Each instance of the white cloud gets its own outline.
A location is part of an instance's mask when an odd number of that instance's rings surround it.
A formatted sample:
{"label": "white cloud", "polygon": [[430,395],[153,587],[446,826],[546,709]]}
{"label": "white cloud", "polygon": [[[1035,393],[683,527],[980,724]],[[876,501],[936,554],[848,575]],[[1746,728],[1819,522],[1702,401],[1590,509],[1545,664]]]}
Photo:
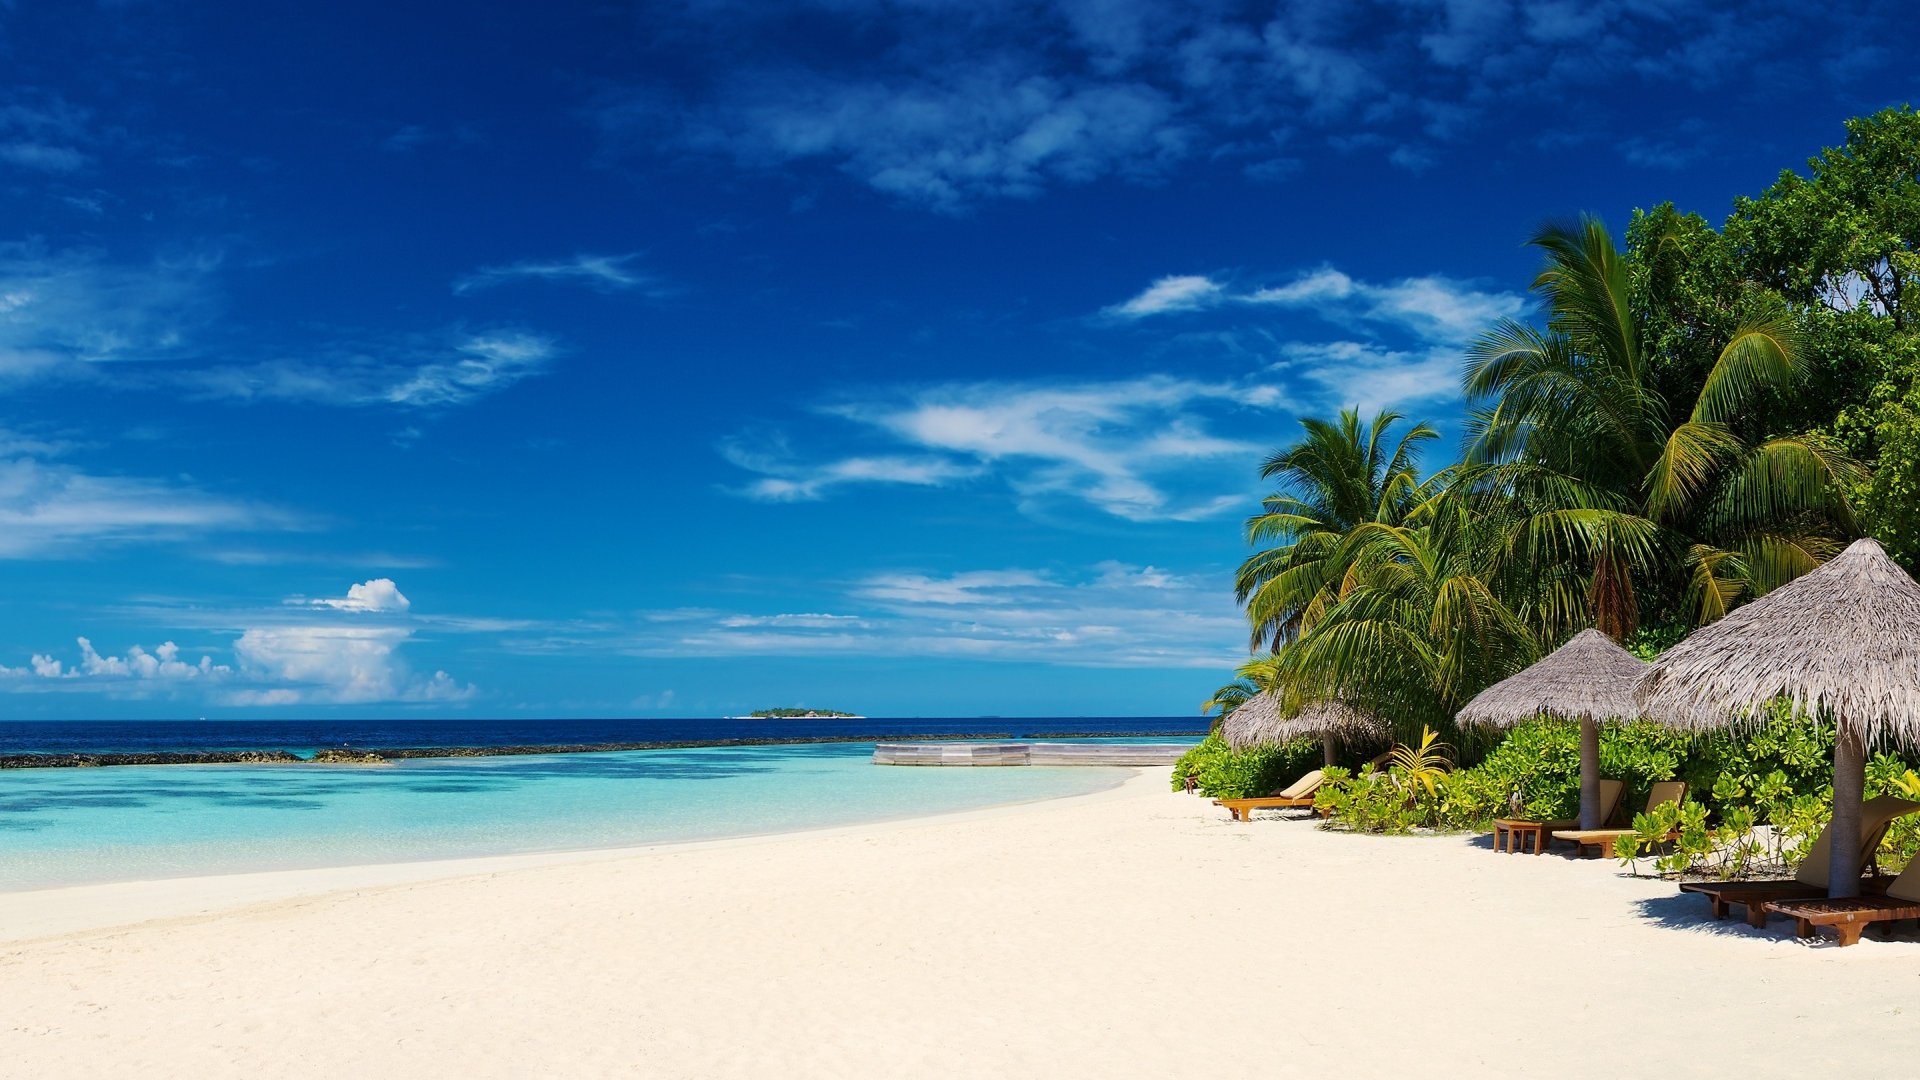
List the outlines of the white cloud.
{"label": "white cloud", "polygon": [[44,95],[28,97],[16,95],[0,105],[0,163],[40,172],[62,174],[75,172],[88,163],[88,156],[81,148],[94,141],[88,130],[88,113],[58,97]]}
{"label": "white cloud", "polygon": [[180,358],[189,336],[219,312],[211,277],[221,261],[216,254],[200,253],[139,264],[117,264],[92,251],[53,252],[36,243],[0,242],[0,380],[54,376],[105,377],[103,365],[118,361],[146,361]]}
{"label": "white cloud", "polygon": [[[205,331],[222,312],[219,252],[192,252],[139,263],[115,262],[97,251],[53,251],[36,242],[0,242],[0,383],[61,378],[86,380],[118,388],[175,388],[197,396],[248,401],[271,400],[429,408],[459,405],[507,388],[546,369],[559,351],[552,337],[513,328],[463,329],[322,347],[314,357],[239,360],[212,346]],[[599,268],[603,274],[620,274],[617,262]]]}
{"label": "white cloud", "polygon": [[655,277],[637,270],[632,264],[639,258],[638,252],[618,255],[579,254],[565,260],[529,261],[481,268],[456,280],[452,287],[455,294],[464,294],[518,281],[543,281],[580,284],[602,292],[625,291],[643,289],[656,296],[664,291]]}
{"label": "white cloud", "polygon": [[1110,314],[1134,318],[1174,311],[1188,311],[1211,306],[1219,302],[1225,293],[1223,287],[1206,276],[1177,275],[1160,278],[1139,294],[1124,302],[1108,309]]}
{"label": "white cloud", "polygon": [[373,350],[357,350],[327,361],[278,360],[248,365],[222,365],[181,374],[180,381],[202,396],[243,400],[307,401],[343,405],[389,405],[422,409],[458,405],[502,390],[544,371],[558,351],[551,338],[524,331],[499,330],[455,335],[451,340],[433,343],[404,342]]}
{"label": "white cloud", "polygon": [[411,604],[407,597],[400,592],[395,582],[388,578],[376,578],[363,583],[351,585],[344,598],[324,598],[312,600],[310,604],[341,610],[377,612],[403,612],[411,608]]}
{"label": "white cloud", "polygon": [[231,674],[231,669],[223,665],[215,665],[209,656],[202,656],[196,664],[181,660],[178,647],[171,641],[164,642],[150,652],[137,644],[129,647],[124,656],[101,655],[85,636],[77,638],[81,659],[70,666],[49,654],[34,654],[26,668],[8,668],[0,665],[0,676],[61,680],[97,678],[112,680],[152,680],[176,682],[199,679],[216,679]]}
{"label": "white cloud", "polygon": [[1003,570],[999,571],[972,571],[938,578],[920,574],[882,574],[869,577],[853,593],[858,597],[915,605],[1004,604],[1013,602],[1017,590],[1049,587],[1052,583],[1046,576],[1028,570]]}
{"label": "white cloud", "polygon": [[[892,3],[885,0],[803,0],[796,6],[713,2],[682,5],[683,19],[661,30],[686,78],[609,91],[594,106],[606,148],[613,153],[672,159],[692,150],[726,157],[748,167],[792,174],[809,163],[838,171],[876,191],[943,211],[1109,177],[1152,184],[1191,158],[1241,162],[1248,175],[1271,176],[1289,164],[1272,153],[1276,136],[1342,142],[1410,170],[1436,163],[1462,135],[1519,109],[1540,111],[1562,124],[1612,125],[1641,119],[1591,108],[1594,86],[1643,85],[1670,92],[1678,85],[1805,77],[1853,54],[1863,34],[1899,37],[1898,5],[1864,15],[1802,5],[1743,20],[1716,6],[1656,0],[1539,0],[1412,0],[1357,6],[1319,0],[1275,5],[1224,5],[1208,0],[1061,0],[1021,4]],[[797,18],[825,40],[858,40],[870,46],[854,50],[796,50],[789,44]]]}
{"label": "white cloud", "polygon": [[220,613],[197,606],[179,611],[177,620],[235,634],[231,664],[217,664],[209,655],[189,664],[171,640],[149,652],[136,644],[120,656],[102,655],[85,636],[78,639],[81,658],[70,665],[48,654],[34,654],[25,668],[0,667],[0,689],[23,691],[52,688],[85,689],[120,695],[176,694],[183,687],[205,684],[209,698],[221,704],[250,707],[462,701],[478,692],[442,670],[418,676],[400,653],[416,637],[418,620],[410,614],[410,604],[391,579],[374,579],[348,588],[346,598],[312,601],[294,598],[278,609]]}
{"label": "white cloud", "polygon": [[1218,484],[1218,465],[1257,453],[1259,444],[1214,434],[1195,410],[1203,405],[1215,408],[1275,407],[1281,399],[1235,384],[1152,376],[1109,383],[1023,384],[990,383],[958,384],[911,391],[893,398],[837,404],[821,410],[915,448],[913,457],[855,457],[811,464],[793,460],[783,447],[754,453],[744,449],[738,439],[721,447],[732,463],[764,475],[742,493],[769,501],[820,497],[829,489],[859,481],[944,486],[995,470],[1029,509],[1063,501],[1086,502],[1106,513],[1130,520],[1189,520],[1218,514],[1244,498],[1239,494],[1194,492],[1197,476]]}
{"label": "white cloud", "polygon": [[1324,388],[1326,398],[1341,407],[1355,407],[1365,416],[1387,408],[1451,400],[1460,396],[1462,357],[1457,349],[1437,348],[1416,352],[1392,350],[1369,344],[1343,341],[1320,344],[1293,343],[1282,349],[1283,359],[1275,365],[1276,370],[1297,374]]}
{"label": "white cloud", "polygon": [[1186,154],[1188,137],[1172,98],[1156,87],[1125,81],[1099,82],[1056,78],[1028,64],[977,57],[968,62],[906,76],[847,79],[760,71],[726,80],[714,105],[694,110],[670,105],[671,121],[659,101],[645,94],[614,98],[599,113],[603,132],[620,142],[669,121],[685,144],[757,166],[812,159],[830,162],[878,191],[949,211],[977,196],[1030,197],[1056,183],[1080,184],[1108,175],[1149,176]]}
{"label": "white cloud", "polygon": [[328,625],[255,627],[245,630],[234,644],[234,653],[244,674],[266,682],[294,684],[234,691],[228,700],[239,705],[346,704],[459,700],[473,695],[474,688],[461,686],[443,671],[424,679],[414,677],[395,651],[413,635],[409,628]]}
{"label": "white cloud", "polygon": [[1440,275],[1410,277],[1384,283],[1363,282],[1328,266],[1299,276],[1284,284],[1233,294],[1207,278],[1162,278],[1140,295],[1107,311],[1136,318],[1230,304],[1299,308],[1333,322],[1367,321],[1397,328],[1425,341],[1458,345],[1471,340],[1502,318],[1519,318],[1531,306],[1523,295],[1501,291],[1489,291]]}
{"label": "white cloud", "polygon": [[821,617],[679,612],[600,636],[526,640],[514,644],[528,652],[607,650],[646,656],[818,656],[968,659],[1097,668],[1116,667],[1224,668],[1245,655],[1245,628],[1224,574],[1181,575],[1159,568],[1110,561],[1079,571],[1010,568],[951,572],[887,571],[847,584],[842,602],[855,613]]}
{"label": "white cloud", "polygon": [[210,494],[183,483],[92,474],[69,466],[26,457],[0,461],[0,558],[84,557],[104,545],[182,541],[217,533],[291,529],[299,527],[299,521],[284,511]]}

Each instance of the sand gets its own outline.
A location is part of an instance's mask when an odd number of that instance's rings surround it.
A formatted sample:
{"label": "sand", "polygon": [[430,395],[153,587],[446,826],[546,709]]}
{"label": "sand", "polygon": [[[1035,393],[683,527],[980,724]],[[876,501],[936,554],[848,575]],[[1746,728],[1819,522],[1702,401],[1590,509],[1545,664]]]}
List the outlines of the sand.
{"label": "sand", "polygon": [[884,825],[608,853],[245,876],[0,896],[0,1074],[9,1077],[941,1077],[1344,1077],[1911,1076],[1911,1011],[1920,1014],[1920,942],[1870,940],[1849,949],[1798,943],[1782,921],[1766,932],[1705,919],[1705,903],[1661,882],[1627,878],[1612,861],[1492,854],[1482,838],[1364,838],[1271,818],[1236,825],[1204,800],[1166,792],[1167,769],[1149,769],[1117,789],[1084,797]]}

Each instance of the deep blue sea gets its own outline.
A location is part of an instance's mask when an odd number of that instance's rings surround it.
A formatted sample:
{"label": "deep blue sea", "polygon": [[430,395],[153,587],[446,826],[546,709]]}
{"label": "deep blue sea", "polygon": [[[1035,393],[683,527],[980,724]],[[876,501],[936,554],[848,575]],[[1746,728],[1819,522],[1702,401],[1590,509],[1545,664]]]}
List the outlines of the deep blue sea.
{"label": "deep blue sea", "polygon": [[614,719],[436,719],[176,721],[0,721],[0,754],[247,750],[285,750],[300,753],[342,745],[377,748],[578,744],[787,738],[902,737],[973,734],[1026,738],[1042,734],[1204,731],[1206,720],[1188,716],[1160,718],[978,718],[944,718],[823,720]]}
{"label": "deep blue sea", "polygon": [[[199,875],[623,846],[789,831],[915,816],[1093,792],[1120,782],[1129,770],[1100,767],[929,768],[872,765],[870,741],[805,745],[735,746],[571,754],[403,760],[389,765],[238,764],[0,770],[0,891]],[[966,733],[1014,735],[1194,729],[1191,719],[993,719],[893,721],[295,721],[0,724],[0,753],[248,749],[308,750],[342,743],[370,747],[557,744],[703,739]]]}

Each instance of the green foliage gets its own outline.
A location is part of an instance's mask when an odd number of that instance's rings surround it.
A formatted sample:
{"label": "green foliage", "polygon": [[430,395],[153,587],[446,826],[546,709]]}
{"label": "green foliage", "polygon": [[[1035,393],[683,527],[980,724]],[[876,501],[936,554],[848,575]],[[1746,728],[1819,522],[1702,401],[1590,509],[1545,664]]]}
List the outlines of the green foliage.
{"label": "green foliage", "polygon": [[1235,752],[1218,733],[1209,736],[1184,754],[1175,764],[1172,777],[1172,790],[1184,790],[1189,776],[1196,780],[1198,793],[1213,798],[1263,797],[1321,764],[1323,750],[1320,741],[1312,739],[1296,740],[1280,746],[1263,746]]}
{"label": "green foliage", "polygon": [[1435,771],[1420,779],[1392,767],[1383,770],[1367,770],[1356,776],[1330,770],[1316,798],[1316,809],[1326,816],[1328,827],[1349,831],[1401,835],[1417,830],[1449,832],[1477,828],[1496,815],[1489,791],[1463,772]]}
{"label": "green foliage", "polygon": [[1916,380],[1903,398],[1882,406],[1873,430],[1878,452],[1878,464],[1862,498],[1864,522],[1871,534],[1911,572],[1920,571],[1920,378]]}
{"label": "green foliage", "polygon": [[1246,523],[1248,543],[1267,546],[1241,564],[1235,588],[1251,622],[1253,647],[1275,649],[1308,629],[1337,598],[1343,578],[1354,560],[1346,540],[1363,524],[1398,525],[1424,497],[1424,486],[1419,479],[1419,459],[1424,444],[1438,438],[1437,429],[1418,422],[1395,439],[1393,429],[1405,419],[1400,414],[1382,411],[1364,426],[1356,410],[1347,409],[1333,422],[1312,418],[1302,420],[1305,437],[1272,455],[1261,465],[1261,479],[1279,481],[1279,490],[1263,500],[1262,511]]}
{"label": "green foliage", "polygon": [[1543,718],[1519,724],[1477,765],[1467,771],[1490,791],[1497,816],[1516,816],[1526,820],[1554,820],[1572,817],[1579,805],[1579,738],[1576,724]]}
{"label": "green foliage", "polygon": [[1785,703],[1777,703],[1766,725],[1750,732],[1713,734],[1696,742],[1680,775],[1699,797],[1713,793],[1716,805],[1744,805],[1762,807],[1786,798],[1817,794],[1831,784],[1834,738],[1832,729],[1811,718],[1795,717]]}
{"label": "green foliage", "polygon": [[[1579,807],[1579,749],[1576,723],[1543,718],[1517,725],[1479,764],[1467,771],[1472,781],[1483,785],[1500,817],[1513,813],[1527,820],[1552,820],[1575,817]],[[1625,781],[1624,807],[1642,806],[1652,783],[1678,777],[1690,748],[1686,737],[1647,722],[1602,725],[1600,744],[1601,776]]]}
{"label": "green foliage", "polygon": [[1343,769],[1330,769],[1316,798],[1316,809],[1324,815],[1329,827],[1350,831],[1401,835],[1415,830],[1456,831],[1478,827],[1496,815],[1492,789],[1468,773],[1454,770],[1445,745],[1437,742],[1437,734],[1427,729],[1418,746],[1396,746],[1385,769],[1368,768],[1355,775]]}

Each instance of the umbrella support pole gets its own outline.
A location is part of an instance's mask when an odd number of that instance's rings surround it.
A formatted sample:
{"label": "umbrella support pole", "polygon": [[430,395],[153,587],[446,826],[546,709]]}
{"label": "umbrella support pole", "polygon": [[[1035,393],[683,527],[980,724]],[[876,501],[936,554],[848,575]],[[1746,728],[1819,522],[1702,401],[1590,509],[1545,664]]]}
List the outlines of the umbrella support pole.
{"label": "umbrella support pole", "polygon": [[1596,830],[1604,827],[1605,823],[1599,820],[1600,806],[1600,779],[1598,723],[1590,716],[1583,716],[1580,721],[1580,803],[1579,818],[1582,830]]}
{"label": "umbrella support pole", "polygon": [[1830,868],[1829,897],[1858,897],[1860,890],[1861,859],[1860,846],[1860,820],[1864,799],[1865,750],[1863,737],[1857,727],[1842,722],[1837,733],[1835,748],[1834,801],[1829,850]]}
{"label": "umbrella support pole", "polygon": [[1331,730],[1323,732],[1321,737],[1323,746],[1324,764],[1330,767],[1336,765],[1336,740]]}

